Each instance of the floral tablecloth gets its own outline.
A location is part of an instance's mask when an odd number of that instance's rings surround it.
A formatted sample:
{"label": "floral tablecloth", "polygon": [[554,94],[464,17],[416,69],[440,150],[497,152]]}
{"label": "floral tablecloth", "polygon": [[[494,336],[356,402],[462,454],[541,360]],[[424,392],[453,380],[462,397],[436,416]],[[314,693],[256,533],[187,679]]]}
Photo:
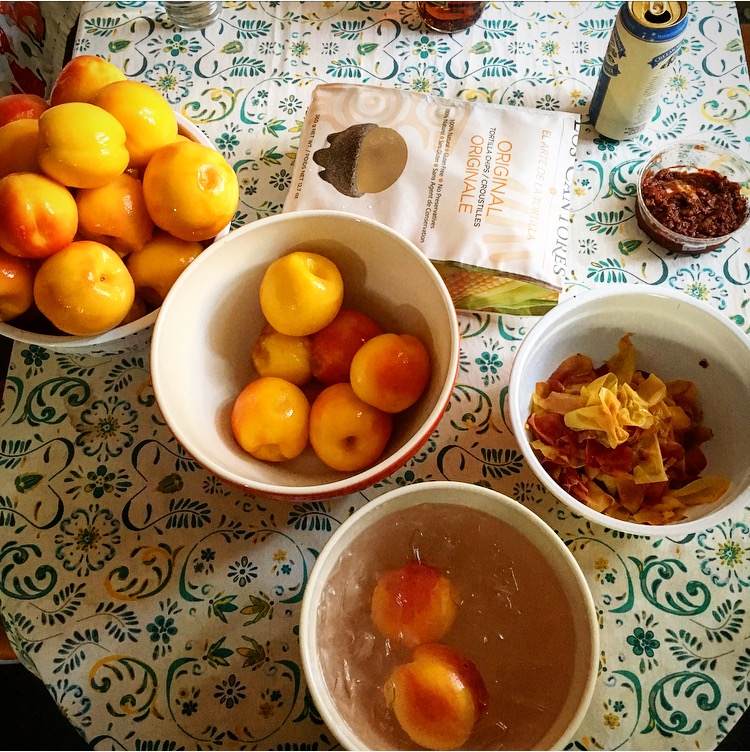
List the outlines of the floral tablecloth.
{"label": "floral tablecloth", "polygon": [[[403,484],[444,478],[482,484],[513,496],[553,526],[579,561],[594,595],[601,629],[602,648],[597,688],[587,716],[570,743],[576,749],[713,749],[750,705],[749,514],[684,539],[631,537],[585,522],[554,501],[526,467],[508,425],[505,409],[509,368],[517,346],[535,319],[461,312],[462,350],[458,381],[445,416],[427,445],[392,476],[361,493],[329,502],[284,503],[246,495],[222,483],[185,454],[163,422],[150,385],[148,342],[137,342],[118,355],[99,358],[15,344],[0,414],[0,608],[10,639],[25,665],[40,676],[65,714],[95,748],[323,749],[337,746],[310,699],[301,669],[297,635],[301,596],[318,552],[341,522],[370,499]],[[225,2],[220,22],[199,33],[172,27],[159,3],[84,3],[73,52],[100,55],[163,92],[174,107],[200,125],[232,164],[240,179],[241,201],[234,226],[280,211],[289,187],[300,131],[312,89],[318,82],[345,81],[399,87],[473,100],[580,112],[582,118],[565,295],[615,282],[668,286],[708,301],[748,332],[750,238],[745,234],[709,256],[677,257],[660,250],[639,231],[634,216],[634,174],[649,150],[689,133],[747,153],[750,136],[750,89],[734,3],[692,3],[685,41],[650,127],[634,141],[618,143],[598,136],[588,124],[587,110],[618,3],[491,3],[477,26],[452,36],[426,31],[411,2]]]}

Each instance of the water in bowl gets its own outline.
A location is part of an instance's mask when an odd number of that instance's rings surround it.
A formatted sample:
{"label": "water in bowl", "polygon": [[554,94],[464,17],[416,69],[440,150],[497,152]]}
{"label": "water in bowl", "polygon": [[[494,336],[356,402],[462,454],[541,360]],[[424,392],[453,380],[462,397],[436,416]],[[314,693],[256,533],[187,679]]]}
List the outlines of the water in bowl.
{"label": "water in bowl", "polygon": [[419,749],[400,728],[384,700],[383,685],[396,665],[410,660],[410,650],[388,642],[376,629],[370,616],[370,601],[377,577],[385,570],[398,568],[413,556],[441,570],[458,588],[461,599],[454,625],[441,641],[458,649],[478,666],[489,692],[488,711],[477,723],[464,749],[531,749],[546,735],[564,707],[573,678],[575,649],[574,618],[561,581],[541,553],[527,539],[508,524],[488,513],[452,504],[430,505],[422,504],[398,511],[378,521],[356,538],[335,565],[317,611],[320,657],[329,690],[351,728],[370,748]]}

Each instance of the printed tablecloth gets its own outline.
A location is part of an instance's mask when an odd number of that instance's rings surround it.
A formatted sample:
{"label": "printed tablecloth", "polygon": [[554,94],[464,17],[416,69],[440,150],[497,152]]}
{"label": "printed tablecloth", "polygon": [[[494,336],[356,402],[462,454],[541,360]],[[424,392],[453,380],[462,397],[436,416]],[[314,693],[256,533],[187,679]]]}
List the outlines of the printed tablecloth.
{"label": "printed tablecloth", "polygon": [[[187,455],[164,424],[150,384],[148,342],[138,341],[118,355],[96,358],[15,344],[0,416],[0,608],[13,646],[29,669],[39,674],[66,715],[95,748],[319,749],[337,746],[312,703],[301,669],[298,642],[300,600],[316,556],[331,534],[352,512],[390,488],[443,478],[481,484],[513,496],[553,526],[578,560],[595,597],[602,641],[598,683],[590,710],[570,744],[577,749],[713,749],[750,704],[750,619],[746,602],[750,579],[749,514],[686,538],[636,538],[585,522],[556,501],[528,470],[507,423],[508,372],[516,348],[536,319],[461,312],[462,348],[458,380],[445,416],[424,449],[392,476],[361,493],[327,502],[287,503],[246,495],[220,482]],[[491,3],[477,26],[451,36],[429,32],[420,22],[413,2],[225,2],[221,21],[201,32],[181,31],[169,23],[160,3],[84,3],[74,53],[100,55],[163,92],[173,106],[203,128],[239,174],[241,197],[235,227],[280,211],[289,188],[301,127],[312,89],[319,82],[344,81],[391,86],[467,99],[582,113],[565,296],[593,286],[624,282],[671,287],[709,302],[748,332],[748,233],[708,256],[678,257],[663,251],[640,232],[634,218],[634,175],[654,147],[691,133],[746,153],[750,136],[750,89],[734,3],[693,3],[684,43],[649,129],[633,141],[619,143],[596,135],[586,114],[618,3]]]}

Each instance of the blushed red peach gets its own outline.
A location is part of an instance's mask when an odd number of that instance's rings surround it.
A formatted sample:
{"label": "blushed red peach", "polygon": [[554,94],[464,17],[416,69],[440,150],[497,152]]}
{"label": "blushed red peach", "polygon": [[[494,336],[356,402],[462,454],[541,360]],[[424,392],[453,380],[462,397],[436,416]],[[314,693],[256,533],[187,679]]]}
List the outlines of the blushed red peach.
{"label": "blushed red peach", "polygon": [[351,364],[350,377],[352,388],[360,399],[386,412],[395,413],[406,409],[416,402],[424,391],[429,381],[431,369],[429,354],[425,346],[419,338],[410,334],[385,333],[368,340],[355,354]]}
{"label": "blushed red peach", "polygon": [[401,727],[415,743],[432,750],[457,750],[467,742],[476,723],[486,710],[489,698],[485,683],[476,665],[458,651],[444,644],[431,643],[418,646],[414,651],[411,662],[398,666],[392,673],[384,687],[385,700],[393,710]]}
{"label": "blushed red peach", "polygon": [[62,69],[55,82],[50,97],[50,105],[55,106],[63,103],[76,102],[90,102],[100,89],[112,82],[125,80],[126,76],[118,67],[101,57],[90,55],[81,55],[72,58]]}
{"label": "blushed red peach", "polygon": [[37,120],[41,115],[50,105],[42,98],[34,94],[17,93],[0,97],[0,127],[19,119],[30,119]]}

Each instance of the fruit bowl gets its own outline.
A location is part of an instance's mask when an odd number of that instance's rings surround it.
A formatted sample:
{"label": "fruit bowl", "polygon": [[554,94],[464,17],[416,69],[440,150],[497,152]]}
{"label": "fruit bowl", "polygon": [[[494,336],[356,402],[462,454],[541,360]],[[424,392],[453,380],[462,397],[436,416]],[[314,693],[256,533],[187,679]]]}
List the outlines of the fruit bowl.
{"label": "fruit bowl", "polygon": [[[430,481],[389,491],[358,510],[335,531],[318,556],[305,589],[300,620],[301,661],[310,692],[325,723],[345,749],[563,749],[583,719],[592,696],[598,671],[598,626],[594,603],[582,572],[571,553],[549,526],[518,502],[493,490],[460,482]],[[409,578],[416,578],[420,567],[434,568],[454,591],[455,610],[440,631],[424,627],[444,620],[445,609],[438,605],[440,591],[433,587],[412,614],[394,609],[389,616],[404,627],[400,638],[383,632],[383,615],[390,603],[383,597],[384,583],[393,584],[392,572],[408,572],[393,590],[391,604],[402,594],[408,600]],[[417,655],[428,652],[438,656],[447,650],[459,652],[478,672],[460,681],[460,670],[453,672],[457,681],[441,684],[435,670],[423,690],[417,690],[420,671]],[[406,669],[414,681],[395,688],[403,707],[387,705],[388,688]],[[433,690],[443,701],[436,726],[428,736],[430,702]],[[471,697],[482,698],[483,711],[472,719],[460,711]],[[406,635],[417,634],[429,641],[415,644]],[[460,682],[466,689],[450,691]]]}
{"label": "fruit bowl", "polygon": [[[98,335],[88,336],[79,336],[58,333],[48,324],[32,328],[22,328],[17,321],[0,322],[0,335],[19,342],[40,346],[51,350],[98,355],[112,355],[147,347],[159,309],[155,309],[134,321],[118,326]],[[215,150],[216,148],[202,130],[180,113],[175,113],[180,135]],[[230,232],[228,225],[216,235],[217,240]]]}
{"label": "fruit bowl", "polygon": [[[746,461],[750,448],[750,338],[729,318],[705,302],[668,288],[653,289],[638,285],[611,285],[565,300],[536,323],[522,341],[512,364],[509,385],[509,412],[513,432],[528,465],[550,492],[579,516],[610,529],[641,536],[680,538],[709,528],[727,519],[743,513],[750,499],[750,467]],[[657,524],[618,518],[597,510],[579,500],[554,480],[533,447],[528,422],[536,383],[545,382],[565,359],[580,352],[592,359],[595,368],[617,353],[619,339],[629,332],[637,356],[636,367],[659,377],[664,382],[683,379],[695,384],[704,426],[712,431],[714,436],[700,445],[707,463],[701,475],[730,481],[728,489],[717,500],[686,507],[683,519]]]}
{"label": "fruit bowl", "polygon": [[[448,291],[432,264],[413,244],[380,223],[341,212],[317,210],[286,213],[254,221],[216,241],[188,266],[169,292],[157,317],[151,348],[151,373],[156,398],[167,424],[189,454],[222,479],[248,491],[273,498],[304,499],[333,497],[367,487],[402,466],[427,441],[443,414],[450,399],[458,365],[459,337],[456,315]],[[338,266],[344,281],[344,306],[361,310],[390,331],[408,332],[422,339],[430,355],[431,372],[427,386],[419,401],[394,418],[394,430],[379,460],[366,470],[347,472],[334,470],[322,464],[309,447],[296,458],[281,463],[256,459],[241,448],[232,432],[230,415],[236,397],[255,376],[250,352],[265,323],[259,300],[260,283],[271,262],[300,247],[320,253]]]}

